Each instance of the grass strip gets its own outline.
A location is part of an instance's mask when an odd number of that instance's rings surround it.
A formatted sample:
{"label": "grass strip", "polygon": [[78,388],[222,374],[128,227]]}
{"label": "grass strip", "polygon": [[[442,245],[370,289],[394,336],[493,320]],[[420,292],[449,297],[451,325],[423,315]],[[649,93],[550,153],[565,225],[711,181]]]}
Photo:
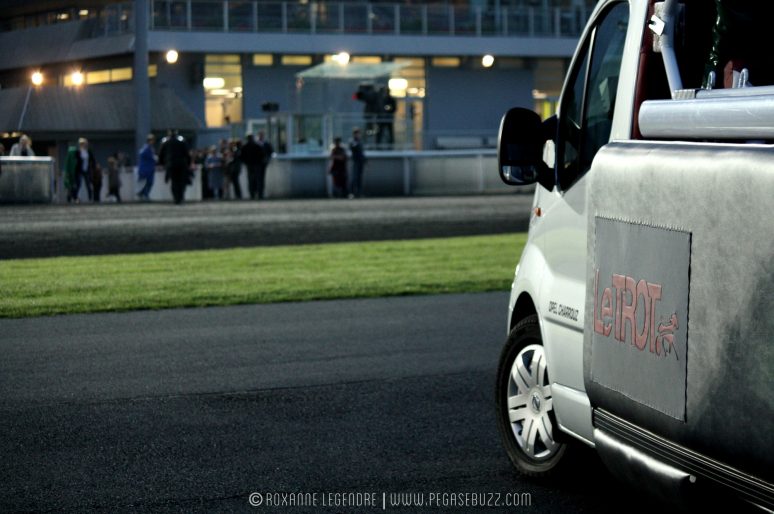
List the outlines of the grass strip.
{"label": "grass strip", "polygon": [[63,314],[316,300],[327,299],[508,290],[514,269],[526,239],[526,233],[502,235],[374,242],[302,245],[159,253],[12,260],[0,261],[0,317],[22,317]]}

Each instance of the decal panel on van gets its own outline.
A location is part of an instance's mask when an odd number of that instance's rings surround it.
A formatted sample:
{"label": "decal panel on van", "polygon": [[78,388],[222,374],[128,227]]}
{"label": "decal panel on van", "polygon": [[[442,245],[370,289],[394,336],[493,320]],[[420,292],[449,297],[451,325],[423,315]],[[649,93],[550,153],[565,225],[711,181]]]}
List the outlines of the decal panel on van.
{"label": "decal panel on van", "polygon": [[685,420],[687,353],[688,337],[687,333],[691,233],[596,217],[595,224],[593,311],[591,370],[592,381],[679,420]]}

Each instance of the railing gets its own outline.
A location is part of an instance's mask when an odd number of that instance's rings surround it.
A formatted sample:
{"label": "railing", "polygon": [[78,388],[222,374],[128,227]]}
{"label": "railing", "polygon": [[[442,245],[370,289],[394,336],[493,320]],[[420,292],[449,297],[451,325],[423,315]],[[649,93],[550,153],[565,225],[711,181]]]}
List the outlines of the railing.
{"label": "railing", "polygon": [[90,18],[86,21],[84,32],[85,36],[93,38],[105,36],[111,36],[132,33],[134,29],[134,14],[132,1],[120,3],[110,4],[101,9],[96,17]]}
{"label": "railing", "polygon": [[341,137],[346,145],[355,127],[360,129],[364,149],[371,151],[393,151],[493,149],[497,143],[495,128],[471,129],[421,130],[420,122],[401,115],[391,116],[378,116],[353,113],[273,113],[266,119],[255,119],[230,126],[233,134],[255,133],[264,130],[278,154],[301,155],[327,154],[335,137]]}
{"label": "railing", "polygon": [[[322,2],[272,2],[241,0],[150,0],[150,30],[332,34],[365,34],[475,36],[529,36],[578,38],[590,13],[584,6],[566,7],[537,6],[505,7],[458,6],[443,4],[409,4]],[[98,37],[133,33],[133,2],[122,2],[103,6],[96,17],[87,19],[83,37]],[[15,30],[10,26],[0,26],[0,30]],[[54,23],[56,19],[52,18],[42,24]]]}
{"label": "railing", "polygon": [[151,0],[150,29],[155,30],[240,32],[265,32],[323,34],[329,33],[415,35],[509,36],[578,37],[589,15],[585,7],[507,7],[495,8],[476,6],[458,6],[442,4],[383,4],[331,2],[316,3],[272,2],[236,0]]}

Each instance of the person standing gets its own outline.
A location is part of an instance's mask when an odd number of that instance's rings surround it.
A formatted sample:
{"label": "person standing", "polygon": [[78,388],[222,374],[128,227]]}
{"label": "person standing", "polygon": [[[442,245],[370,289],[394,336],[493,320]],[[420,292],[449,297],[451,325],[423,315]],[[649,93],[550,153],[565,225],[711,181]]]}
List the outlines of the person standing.
{"label": "person standing", "polygon": [[241,184],[239,179],[240,177],[242,164],[241,153],[241,142],[238,140],[232,140],[229,146],[229,151],[225,158],[227,172],[234,190],[234,196],[238,199],[242,199],[242,193]]}
{"label": "person standing", "polygon": [[144,181],[144,185],[139,192],[138,196],[141,200],[148,201],[150,200],[149,196],[154,183],[155,174],[158,158],[154,150],[155,138],[154,134],[149,134],[146,138],[146,143],[139,152],[138,165],[138,179]]}
{"label": "person standing", "polygon": [[218,152],[218,148],[214,145],[212,145],[204,162],[208,184],[214,199],[223,199],[223,185],[224,173],[223,169],[224,161],[223,156]]}
{"label": "person standing", "polygon": [[184,201],[185,189],[188,184],[190,175],[190,156],[188,147],[183,137],[171,130],[169,134],[162,143],[159,152],[159,163],[166,169],[165,178],[165,182],[171,183],[171,191],[175,204],[180,204]]}
{"label": "person standing", "polygon": [[76,186],[78,179],[77,156],[79,149],[75,146],[70,144],[65,158],[63,179],[63,183],[65,190],[67,193],[67,202],[70,203],[72,202],[79,203]]}
{"label": "person standing", "polygon": [[256,199],[256,194],[259,200],[263,194],[263,186],[260,174],[264,158],[263,152],[263,148],[257,144],[253,135],[248,133],[246,142],[243,146],[241,152],[241,160],[245,165],[247,169],[249,195],[251,199]]}
{"label": "person standing", "polygon": [[119,161],[119,157],[117,153],[112,156],[108,157],[107,162],[108,188],[108,192],[107,197],[112,196],[116,198],[117,203],[121,203],[120,189],[121,185]]}
{"label": "person standing", "polygon": [[258,135],[257,144],[262,148],[263,158],[260,165],[258,177],[259,177],[259,198],[265,198],[265,181],[267,168],[273,156],[274,150],[272,144],[265,139],[265,134],[263,131],[259,131]]}
{"label": "person standing", "polygon": [[332,177],[333,189],[333,195],[336,197],[347,197],[347,155],[346,151],[341,145],[342,140],[339,136],[334,139],[334,145],[330,153],[329,173]]}
{"label": "person standing", "polygon": [[23,134],[20,138],[19,141],[12,146],[10,151],[9,156],[24,157],[31,157],[36,156],[31,146],[31,141],[28,136]]}
{"label": "person standing", "polygon": [[101,200],[101,195],[103,180],[103,172],[102,168],[99,163],[95,161],[95,165],[90,172],[92,173],[91,178],[92,187],[93,195],[93,201],[98,204]]}
{"label": "person standing", "polygon": [[79,138],[78,143],[78,149],[75,155],[76,161],[76,177],[73,190],[71,196],[77,201],[81,184],[83,180],[85,183],[89,200],[94,200],[94,193],[92,183],[92,177],[97,173],[97,166],[93,153],[89,148],[88,140],[84,138]]}
{"label": "person standing", "polygon": [[352,134],[352,138],[349,143],[349,147],[352,159],[352,172],[350,184],[350,197],[360,197],[363,193],[363,173],[366,160],[365,154],[361,137],[361,133],[359,128],[354,128]]}

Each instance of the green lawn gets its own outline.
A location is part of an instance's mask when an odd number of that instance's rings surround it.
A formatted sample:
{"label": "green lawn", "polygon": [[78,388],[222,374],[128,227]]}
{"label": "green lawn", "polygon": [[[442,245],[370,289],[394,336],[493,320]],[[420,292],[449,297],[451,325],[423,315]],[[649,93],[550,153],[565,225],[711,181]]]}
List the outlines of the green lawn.
{"label": "green lawn", "polygon": [[508,290],[527,234],[504,235],[397,241],[303,245],[181,252],[14,260],[0,261],[0,317],[17,317],[75,313],[314,300],[324,299]]}

